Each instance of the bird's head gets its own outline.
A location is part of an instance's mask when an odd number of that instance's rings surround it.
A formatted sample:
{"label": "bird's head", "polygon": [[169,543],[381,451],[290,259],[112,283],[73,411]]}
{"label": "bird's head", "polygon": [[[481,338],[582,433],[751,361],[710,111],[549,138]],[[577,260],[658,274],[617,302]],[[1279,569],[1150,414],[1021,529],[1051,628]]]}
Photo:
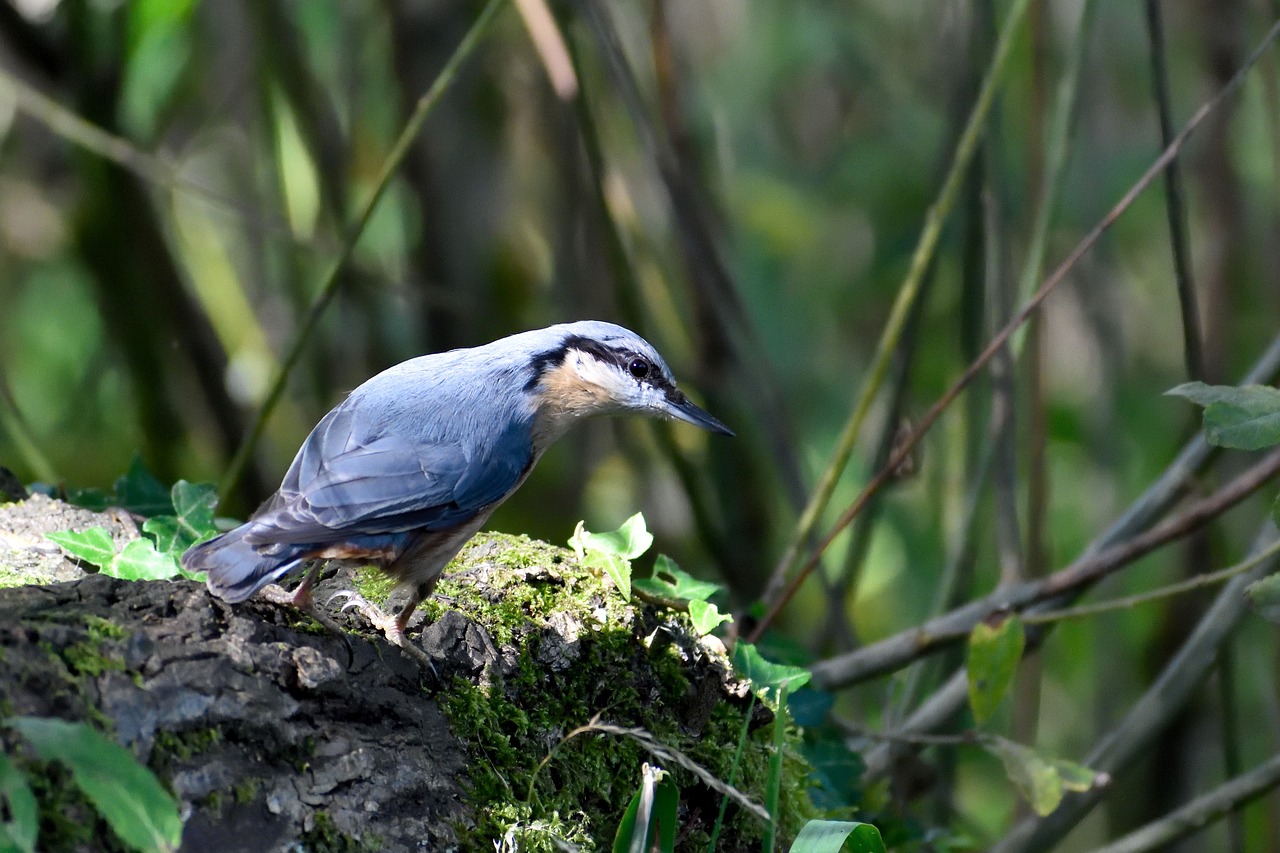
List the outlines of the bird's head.
{"label": "bird's head", "polygon": [[586,321],[550,328],[556,337],[556,344],[533,355],[532,373],[526,388],[535,404],[536,410],[552,432],[557,433],[578,418],[606,414],[635,414],[686,422],[716,434],[734,435],[728,427],[688,399],[678,387],[666,363],[647,341],[627,329],[608,323]]}

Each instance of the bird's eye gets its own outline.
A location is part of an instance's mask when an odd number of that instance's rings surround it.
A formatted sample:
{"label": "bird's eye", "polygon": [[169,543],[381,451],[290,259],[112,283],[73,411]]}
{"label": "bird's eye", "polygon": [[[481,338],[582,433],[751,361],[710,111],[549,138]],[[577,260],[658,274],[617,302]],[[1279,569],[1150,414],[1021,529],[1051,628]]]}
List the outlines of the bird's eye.
{"label": "bird's eye", "polygon": [[648,376],[651,369],[651,364],[646,360],[638,357],[631,360],[628,366],[628,370],[631,375],[638,380],[642,380]]}

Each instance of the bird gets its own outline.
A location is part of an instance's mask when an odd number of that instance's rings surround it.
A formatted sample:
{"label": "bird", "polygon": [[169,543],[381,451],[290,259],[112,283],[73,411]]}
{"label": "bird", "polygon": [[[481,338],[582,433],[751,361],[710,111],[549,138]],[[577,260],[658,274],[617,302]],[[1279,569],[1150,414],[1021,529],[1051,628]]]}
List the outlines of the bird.
{"label": "bird", "polygon": [[[623,326],[586,319],[519,333],[479,346],[420,356],[390,367],[360,385],[319,421],[300,447],[278,490],[241,526],[188,548],[180,562],[190,572],[205,572],[207,588],[220,599],[235,604],[258,593],[320,616],[313,607],[312,587],[325,561],[375,565],[408,591],[408,602],[392,617],[352,592],[347,595],[389,640],[429,664],[429,657],[405,638],[408,622],[420,603],[431,596],[444,568],[505,500],[518,490],[546,449],[578,421],[601,415],[638,415],[685,422],[714,434],[733,436],[732,431],[679,390],[670,368],[651,344]],[[272,584],[310,567],[293,594]]]}

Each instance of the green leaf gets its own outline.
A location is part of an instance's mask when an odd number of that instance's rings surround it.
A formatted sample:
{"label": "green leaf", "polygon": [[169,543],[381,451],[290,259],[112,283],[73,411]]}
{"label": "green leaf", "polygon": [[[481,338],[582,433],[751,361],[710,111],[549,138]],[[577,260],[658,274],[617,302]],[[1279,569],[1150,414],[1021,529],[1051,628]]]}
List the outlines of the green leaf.
{"label": "green leaf", "polygon": [[94,527],[83,532],[65,531],[46,534],[47,537],[75,556],[97,565],[104,575],[129,580],[167,579],[180,575],[180,567],[172,556],[160,554],[150,540],[141,538],[129,541],[119,553],[110,535],[104,528]]}
{"label": "green leaf", "polygon": [[1245,593],[1252,607],[1265,619],[1274,623],[1280,623],[1280,574],[1275,574],[1254,582],[1245,588]]}
{"label": "green leaf", "polygon": [[1063,787],[1068,791],[1081,792],[1087,792],[1096,786],[1109,783],[1110,778],[1109,774],[1101,773],[1083,765],[1063,759],[1049,759],[1061,779]]}
{"label": "green leaf", "polygon": [[649,853],[655,849],[663,853],[673,853],[676,833],[679,791],[669,774],[646,763],[642,768],[642,783],[629,804],[615,836],[613,853]]}
{"label": "green leaf", "polygon": [[740,676],[750,681],[757,692],[762,690],[777,691],[785,688],[789,693],[808,683],[812,674],[804,668],[771,662],[764,659],[754,645],[740,641],[734,645],[732,660],[734,668]]}
{"label": "green leaf", "polygon": [[722,585],[697,579],[685,572],[667,555],[661,554],[656,558],[652,577],[633,581],[636,588],[655,597],[674,600],[705,601],[718,592],[723,589]]}
{"label": "green leaf", "polygon": [[15,851],[19,853],[30,853],[34,851],[39,827],[36,801],[27,779],[13,764],[4,753],[0,752],[0,815],[8,814],[8,820],[0,820],[0,853]]}
{"label": "green leaf", "polygon": [[885,847],[878,829],[871,824],[853,821],[823,820],[812,820],[804,825],[790,848],[790,853],[838,853],[844,849],[855,853],[884,853]]}
{"label": "green leaf", "polygon": [[1243,450],[1256,450],[1280,444],[1280,390],[1266,386],[1254,385],[1238,387],[1228,386],[1209,386],[1199,382],[1184,384],[1170,390],[1167,394],[1186,398],[1204,407],[1203,421],[1207,440],[1214,445]]}
{"label": "green leaf", "polygon": [[194,544],[218,534],[214,522],[214,509],[217,503],[217,488],[212,484],[193,484],[181,479],[174,486],[170,494],[176,514],[158,516],[148,519],[143,525],[143,530],[155,538],[157,551],[176,557]]}
{"label": "green leaf", "polygon": [[[860,805],[864,796],[861,782],[865,769],[865,764],[860,754],[851,750],[843,740],[829,732],[824,734],[807,732],[805,740],[800,745],[801,753],[813,771],[813,786],[810,790],[810,798],[820,811],[830,813],[836,810]],[[797,725],[805,725],[801,721],[802,712],[797,712],[797,699],[807,693],[817,693],[810,689],[799,691],[790,697],[789,709]]]}
{"label": "green leaf", "polygon": [[643,554],[652,545],[653,537],[647,530],[642,513],[636,513],[616,530],[602,533],[594,533],[586,531],[583,522],[579,522],[574,534],[569,543],[581,559],[584,554],[594,552],[615,555],[629,561]]}
{"label": "green leaf", "polygon": [[103,571],[111,576],[127,580],[160,580],[173,578],[181,574],[179,566],[174,557],[159,553],[150,540],[141,538],[129,541],[109,567],[104,567]]}
{"label": "green leaf", "polygon": [[163,514],[170,514],[174,512],[169,490],[144,467],[140,456],[136,456],[126,474],[115,480],[115,505],[142,516],[151,516]]}
{"label": "green leaf", "polygon": [[20,717],[8,721],[32,746],[43,760],[61,762],[69,769],[77,785],[125,844],[144,851],[174,851],[180,842],[183,828],[177,804],[151,772],[139,763],[130,752],[84,724],[52,719]]}
{"label": "green leaf", "polygon": [[583,565],[603,571],[609,578],[625,599],[631,599],[631,569],[629,560],[623,558],[618,555],[596,551],[589,551],[582,561]]}
{"label": "green leaf", "polygon": [[49,532],[46,537],[62,547],[72,555],[102,568],[109,566],[115,558],[117,552],[115,543],[108,531],[102,527],[92,527],[82,532],[70,531]]}
{"label": "green leaf", "polygon": [[1015,615],[1009,615],[993,625],[986,622],[978,623],[969,636],[967,668],[969,699],[976,720],[980,724],[989,721],[1010,687],[1025,645],[1024,629],[1021,620]]}
{"label": "green leaf", "polygon": [[113,504],[113,496],[101,489],[95,488],[68,490],[66,498],[67,502],[97,512],[102,512]]}
{"label": "green leaf", "polygon": [[730,615],[720,613],[715,604],[702,600],[691,600],[689,604],[689,613],[694,627],[699,635],[705,635],[710,633],[721,624],[733,620]]}
{"label": "green leaf", "polygon": [[992,737],[984,740],[984,746],[1002,761],[1007,775],[1021,795],[1039,816],[1045,816],[1053,812],[1061,802],[1065,788],[1061,774],[1053,762],[1027,746],[999,737]]}

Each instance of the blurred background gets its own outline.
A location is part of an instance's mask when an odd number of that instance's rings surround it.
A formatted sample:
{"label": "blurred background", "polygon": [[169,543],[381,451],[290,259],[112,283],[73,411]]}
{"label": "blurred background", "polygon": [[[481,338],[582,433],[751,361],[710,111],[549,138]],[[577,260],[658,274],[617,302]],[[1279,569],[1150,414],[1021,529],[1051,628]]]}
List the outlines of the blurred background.
{"label": "blurred background", "polygon": [[[363,231],[241,475],[225,483],[230,465],[409,117],[483,10],[471,0],[0,0],[0,462],[25,482],[108,488],[137,454],[161,480],[225,481],[224,515],[243,517],[271,492],[314,422],[364,379],[399,360],[586,316],[628,324],[656,344],[692,396],[739,433],[733,441],[646,423],[596,422],[560,442],[489,527],[565,542],[578,518],[600,531],[642,510],[664,551],[693,573],[722,580],[747,619],[788,543],[855,404],[945,176],[960,166],[960,183],[880,390],[817,532],[826,532],[904,432],[948,388],[1025,297],[1142,174],[1162,150],[1161,90],[1174,131],[1233,75],[1280,14],[1277,0],[1101,3],[1034,0],[1019,27],[971,163],[955,155],[1012,4],[993,0],[753,0],[552,2],[565,53],[540,53],[518,9],[505,5],[428,115]],[[1198,427],[1198,412],[1162,392],[1190,378],[1235,383],[1276,335],[1280,292],[1280,68],[1267,51],[1234,97],[1200,127],[1180,161],[1180,206],[1157,181],[1069,273],[1012,357],[997,360],[938,422],[908,467],[828,552],[766,638],[776,655],[805,663],[915,625],[933,611],[944,567],[950,567],[943,604],[963,602],[1011,579],[1040,576],[1074,559],[1165,467]],[[1086,850],[1276,752],[1280,725],[1275,629],[1256,617],[1243,621],[1228,664],[1061,848]],[[1079,760],[1139,696],[1201,615],[1211,591],[1059,627],[1025,669],[1003,730],[1050,753]],[[1024,812],[995,758],[965,748],[927,751],[927,784],[902,787],[869,777],[852,795],[901,821],[901,844],[988,848]],[[1102,586],[1108,596],[1140,591],[1240,559],[1275,494],[1266,490],[1189,544],[1160,550]],[[937,667],[904,688],[905,670],[836,695],[834,713],[873,729],[899,716],[947,672]],[[1191,849],[1280,849],[1280,801],[1272,795],[1199,837]],[[1224,482],[1249,460],[1228,456],[1203,485]]]}

